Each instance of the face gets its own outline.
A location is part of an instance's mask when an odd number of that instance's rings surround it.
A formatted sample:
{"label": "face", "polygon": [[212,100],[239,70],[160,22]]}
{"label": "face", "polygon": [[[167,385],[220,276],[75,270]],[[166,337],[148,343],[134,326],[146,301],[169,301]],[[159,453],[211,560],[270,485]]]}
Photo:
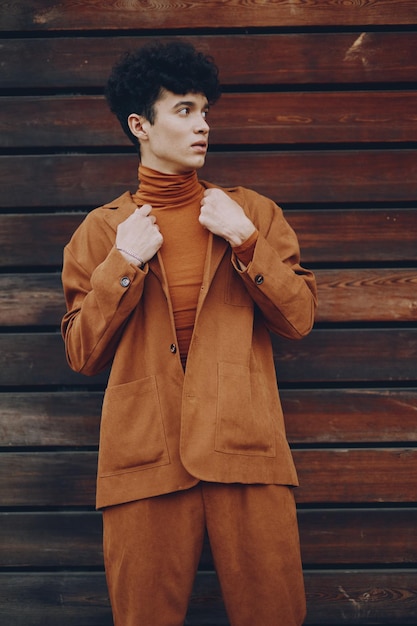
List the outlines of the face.
{"label": "face", "polygon": [[209,106],[206,97],[202,94],[189,93],[185,95],[178,95],[168,91],[163,91],[162,96],[154,103],[155,118],[153,124],[141,116],[134,114],[129,117],[130,130],[139,138],[141,151],[141,163],[145,166],[166,174],[181,174],[200,168],[204,165],[208,144],[209,127],[206,120]]}

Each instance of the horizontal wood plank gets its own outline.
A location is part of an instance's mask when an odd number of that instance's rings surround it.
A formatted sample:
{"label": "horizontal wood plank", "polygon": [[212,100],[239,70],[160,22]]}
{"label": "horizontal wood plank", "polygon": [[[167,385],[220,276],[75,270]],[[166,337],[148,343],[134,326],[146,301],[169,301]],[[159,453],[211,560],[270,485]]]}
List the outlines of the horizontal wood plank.
{"label": "horizontal wood plank", "polygon": [[[382,449],[313,449],[297,450],[293,452],[301,486],[296,492],[297,504],[388,503],[402,503],[413,502],[415,498],[415,477],[417,470],[417,448],[402,448]],[[2,505],[6,507],[21,506],[53,507],[72,506],[93,506],[95,498],[96,466],[96,452],[64,452],[5,452],[0,455],[0,493]]]}
{"label": "horizontal wood plank", "polygon": [[[357,83],[361,84],[410,82],[414,85],[417,68],[417,58],[415,54],[417,43],[417,33],[412,31],[366,31],[365,27],[363,32],[301,33],[261,34],[251,33],[250,37],[244,34],[173,36],[160,36],[161,41],[180,38],[189,41],[205,53],[213,56],[219,67],[222,85],[261,85]],[[101,91],[116,60],[127,50],[133,50],[153,40],[154,36],[144,36],[142,32],[137,35],[89,37],[27,38],[4,38],[0,51],[0,80],[3,88],[49,88],[71,89],[95,88]]]}
{"label": "horizontal wood plank", "polygon": [[[313,143],[405,142],[417,140],[417,91],[384,91],[364,92],[317,93],[299,92],[225,94],[218,105],[211,109],[209,118],[211,146],[232,144],[241,145]],[[17,96],[2,98],[2,116],[0,120],[0,147],[6,148],[127,146],[131,143],[108,108],[102,96]]]}
{"label": "horizontal wood plank", "polygon": [[364,264],[368,262],[408,262],[417,260],[417,232],[415,227],[417,219],[417,208],[409,209],[369,210],[351,209],[329,210],[286,211],[285,216],[296,232],[300,243],[303,262],[314,263],[360,262]]}
{"label": "horizontal wood plank", "polygon": [[[300,243],[303,263],[308,265],[316,263],[371,262],[417,262],[417,209],[345,209],[313,210],[287,210],[285,216],[296,232]],[[13,267],[50,267],[54,269],[61,269],[63,248],[86,215],[84,210],[76,213],[0,214],[0,268]]]}
{"label": "horizontal wood plank", "polygon": [[375,570],[365,571],[342,571],[326,571],[308,572],[306,578],[306,589],[308,612],[305,624],[313,626],[338,626],[342,624],[360,626],[371,623],[387,626],[403,626],[415,623],[415,617],[417,613],[417,578],[415,570],[403,571],[390,570],[384,571]]}
{"label": "horizontal wood plank", "polygon": [[[199,176],[225,188],[243,184],[281,203],[296,203],[379,202],[415,201],[417,194],[417,151],[407,150],[344,150],[235,152],[209,153],[206,163]],[[0,156],[0,183],[3,187],[1,206],[9,209],[13,207],[59,207],[96,206],[109,201],[128,190],[134,191],[137,186],[137,157],[133,154],[80,154],[37,156]]]}
{"label": "horizontal wood plank", "polygon": [[[356,572],[340,570],[336,571],[306,571],[305,575],[308,612],[305,626],[361,626],[365,618],[383,626],[390,626],[414,624],[417,604],[416,570],[390,571],[367,570]],[[36,572],[32,573],[0,573],[0,604],[5,607],[3,611],[4,619],[15,626],[54,626],[72,626],[76,623],[85,626],[111,626],[112,622],[104,573],[100,572],[85,573],[77,572],[71,573],[61,572],[55,573]],[[186,622],[191,626],[229,626],[227,620],[216,575],[211,572],[197,574]]]}
{"label": "horizontal wood plank", "polygon": [[[316,322],[400,322],[417,321],[417,270],[387,270],[381,269],[341,270],[319,270],[315,271],[318,287],[319,305],[316,316]],[[0,326],[37,326],[59,325],[66,308],[60,273],[42,274],[28,274],[0,274]]]}
{"label": "horizontal wood plank", "polygon": [[0,394],[0,447],[8,447],[17,446],[21,448],[35,446],[76,447],[97,446],[99,439],[99,429],[103,392],[87,391],[67,392],[4,392]]}
{"label": "horizontal wood plank", "polygon": [[[417,328],[387,329],[316,329],[300,341],[291,341],[273,335],[272,339],[278,379],[281,384],[327,383],[368,382],[368,387],[372,382],[411,381],[416,380]],[[58,332],[18,333],[0,334],[0,386],[73,385],[97,385],[106,383],[107,372],[89,378],[73,372],[66,363],[63,340]]]}
{"label": "horizontal wood plank", "polygon": [[414,365],[417,357],[417,336],[414,329],[387,329],[315,329],[308,336],[297,342],[292,342],[273,335],[272,339],[278,380],[282,382],[313,383],[320,383],[327,381],[348,383],[365,381],[369,382],[408,381],[415,381],[417,372]]}
{"label": "horizontal wood plank", "polygon": [[70,213],[28,214],[0,214],[0,267],[50,267],[61,268],[62,263],[63,249],[73,233],[86,216],[85,211]]}
{"label": "horizontal wood plank", "polygon": [[407,442],[414,443],[417,439],[417,389],[387,389],[307,389],[281,390],[281,398],[289,441],[293,444],[327,444],[334,443]]}
{"label": "horizontal wood plank", "polygon": [[310,151],[293,152],[223,153],[209,154],[206,166],[202,169],[202,177],[212,181],[221,186],[225,186],[243,183],[280,203],[301,202],[316,202],[321,203],[379,201],[387,202],[414,201],[417,196],[417,152],[412,150],[355,150],[349,151]]}
{"label": "horizontal wood plank", "polygon": [[54,567],[96,568],[103,567],[102,538],[102,521],[100,513],[91,511],[87,512],[65,511],[66,512],[6,512],[0,513],[0,559],[1,567],[9,567],[20,568],[33,567],[37,568]]}
{"label": "horizontal wood plank", "polygon": [[150,0],[144,3],[139,0],[119,0],[115,2],[58,2],[50,0],[13,0],[2,20],[2,30],[42,31],[47,30],[137,29],[146,30],[163,29],[237,27],[262,27],[350,25],[354,26],[373,25],[414,24],[417,18],[417,8],[412,0],[395,0],[395,12],[386,0],[358,0],[354,3],[340,3],[333,0],[305,0],[287,3],[277,0],[260,3],[256,0],[185,0],[180,4],[175,0],[167,0],[163,3],[157,0]]}
{"label": "horizontal wood plank", "polygon": [[35,325],[45,326],[52,325],[59,326],[66,309],[60,272],[49,274],[6,274],[0,275],[0,326],[18,326],[23,325],[30,326]]}
{"label": "horizontal wood plank", "polygon": [[18,626],[69,626],[79,625],[86,626],[113,626],[109,601],[104,572],[53,572],[49,573],[41,572],[28,573],[24,572],[16,573],[0,573],[0,603],[3,623]]}
{"label": "horizontal wood plank", "polygon": [[417,448],[374,449],[370,448],[354,449],[342,448],[344,449],[294,450],[293,454],[300,482],[300,488],[296,490],[296,499],[299,504],[344,503],[352,503],[415,502],[415,477],[417,470]]}
{"label": "horizontal wood plank", "polygon": [[417,321],[417,270],[376,270],[368,269],[354,270],[319,270],[315,272],[318,285],[319,306],[317,311],[316,320],[320,322],[370,322]]}
{"label": "horizontal wood plank", "polygon": [[[362,566],[399,564],[415,565],[417,561],[417,510],[412,508],[398,509],[329,509],[308,510],[300,508],[298,512],[301,548],[304,566]],[[65,567],[69,568],[86,567],[94,568],[103,567],[102,540],[102,522],[100,513],[90,512],[63,511],[51,512],[0,513],[0,562],[3,567],[21,568],[28,567]],[[200,562],[200,571],[215,569],[207,536]]]}
{"label": "horizontal wood plank", "polygon": [[401,509],[352,509],[307,510],[301,508],[298,512],[298,517],[302,558],[304,567],[319,566],[363,566],[399,564],[415,565],[417,561],[417,508]]}
{"label": "horizontal wood plank", "polygon": [[[280,392],[285,418],[288,438],[291,444],[305,444],[394,443],[416,442],[417,437],[417,389],[285,389]],[[16,446],[20,448],[37,446],[74,447],[97,446],[103,391],[59,391],[55,392],[3,392],[0,396],[0,447]]]}
{"label": "horizontal wood plank", "polygon": [[41,507],[84,506],[94,507],[95,498],[97,454],[94,452],[67,451],[63,452],[39,452],[25,453],[17,452],[7,452],[0,454],[0,491],[2,506],[6,507],[23,506]]}
{"label": "horizontal wood plank", "polygon": [[92,377],[88,377],[74,372],[70,369],[66,361],[64,344],[59,331],[48,333],[13,333],[0,335],[0,385],[8,386],[69,385],[101,385],[107,381],[107,372]]}

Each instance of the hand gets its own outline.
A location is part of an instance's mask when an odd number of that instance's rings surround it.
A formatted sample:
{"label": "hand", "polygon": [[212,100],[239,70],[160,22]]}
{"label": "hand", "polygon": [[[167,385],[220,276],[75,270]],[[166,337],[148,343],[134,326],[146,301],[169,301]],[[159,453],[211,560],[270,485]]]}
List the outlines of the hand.
{"label": "hand", "polygon": [[116,246],[127,261],[139,264],[138,259],[141,259],[145,263],[151,259],[159,249],[163,242],[163,238],[156,223],[156,217],[149,215],[152,209],[151,205],[145,205],[137,209],[124,221],[117,226]]}
{"label": "hand", "polygon": [[255,230],[255,226],[243,211],[242,207],[221,190],[216,188],[210,188],[205,191],[201,204],[199,221],[202,225],[213,233],[222,237],[229,242],[231,246],[238,246],[248,239]]}

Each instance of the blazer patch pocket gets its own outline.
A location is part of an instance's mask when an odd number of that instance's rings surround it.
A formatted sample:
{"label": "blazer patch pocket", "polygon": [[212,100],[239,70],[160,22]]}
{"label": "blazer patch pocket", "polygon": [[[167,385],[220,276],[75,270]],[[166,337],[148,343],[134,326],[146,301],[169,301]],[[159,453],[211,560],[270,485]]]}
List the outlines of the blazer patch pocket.
{"label": "blazer patch pocket", "polygon": [[156,381],[153,376],[143,379],[111,387],[106,390],[103,405],[100,441],[99,473],[101,476],[127,472],[166,464],[170,463]]}
{"label": "blazer patch pocket", "polygon": [[268,409],[256,403],[256,390],[251,389],[251,378],[249,368],[241,365],[225,363],[218,363],[218,395],[215,446],[216,451],[232,454],[238,454],[254,456],[275,456],[276,451],[274,426]]}

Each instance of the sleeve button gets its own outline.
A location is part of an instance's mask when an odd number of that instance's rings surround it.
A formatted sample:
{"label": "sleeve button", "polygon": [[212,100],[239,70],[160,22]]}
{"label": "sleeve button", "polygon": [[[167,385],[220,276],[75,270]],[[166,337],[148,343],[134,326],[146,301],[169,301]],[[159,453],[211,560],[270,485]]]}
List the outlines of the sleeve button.
{"label": "sleeve button", "polygon": [[131,281],[130,280],[127,276],[123,276],[119,281],[121,286],[125,288],[129,286]]}
{"label": "sleeve button", "polygon": [[259,274],[255,276],[255,282],[257,285],[261,285],[264,281],[264,277],[260,274]]}

